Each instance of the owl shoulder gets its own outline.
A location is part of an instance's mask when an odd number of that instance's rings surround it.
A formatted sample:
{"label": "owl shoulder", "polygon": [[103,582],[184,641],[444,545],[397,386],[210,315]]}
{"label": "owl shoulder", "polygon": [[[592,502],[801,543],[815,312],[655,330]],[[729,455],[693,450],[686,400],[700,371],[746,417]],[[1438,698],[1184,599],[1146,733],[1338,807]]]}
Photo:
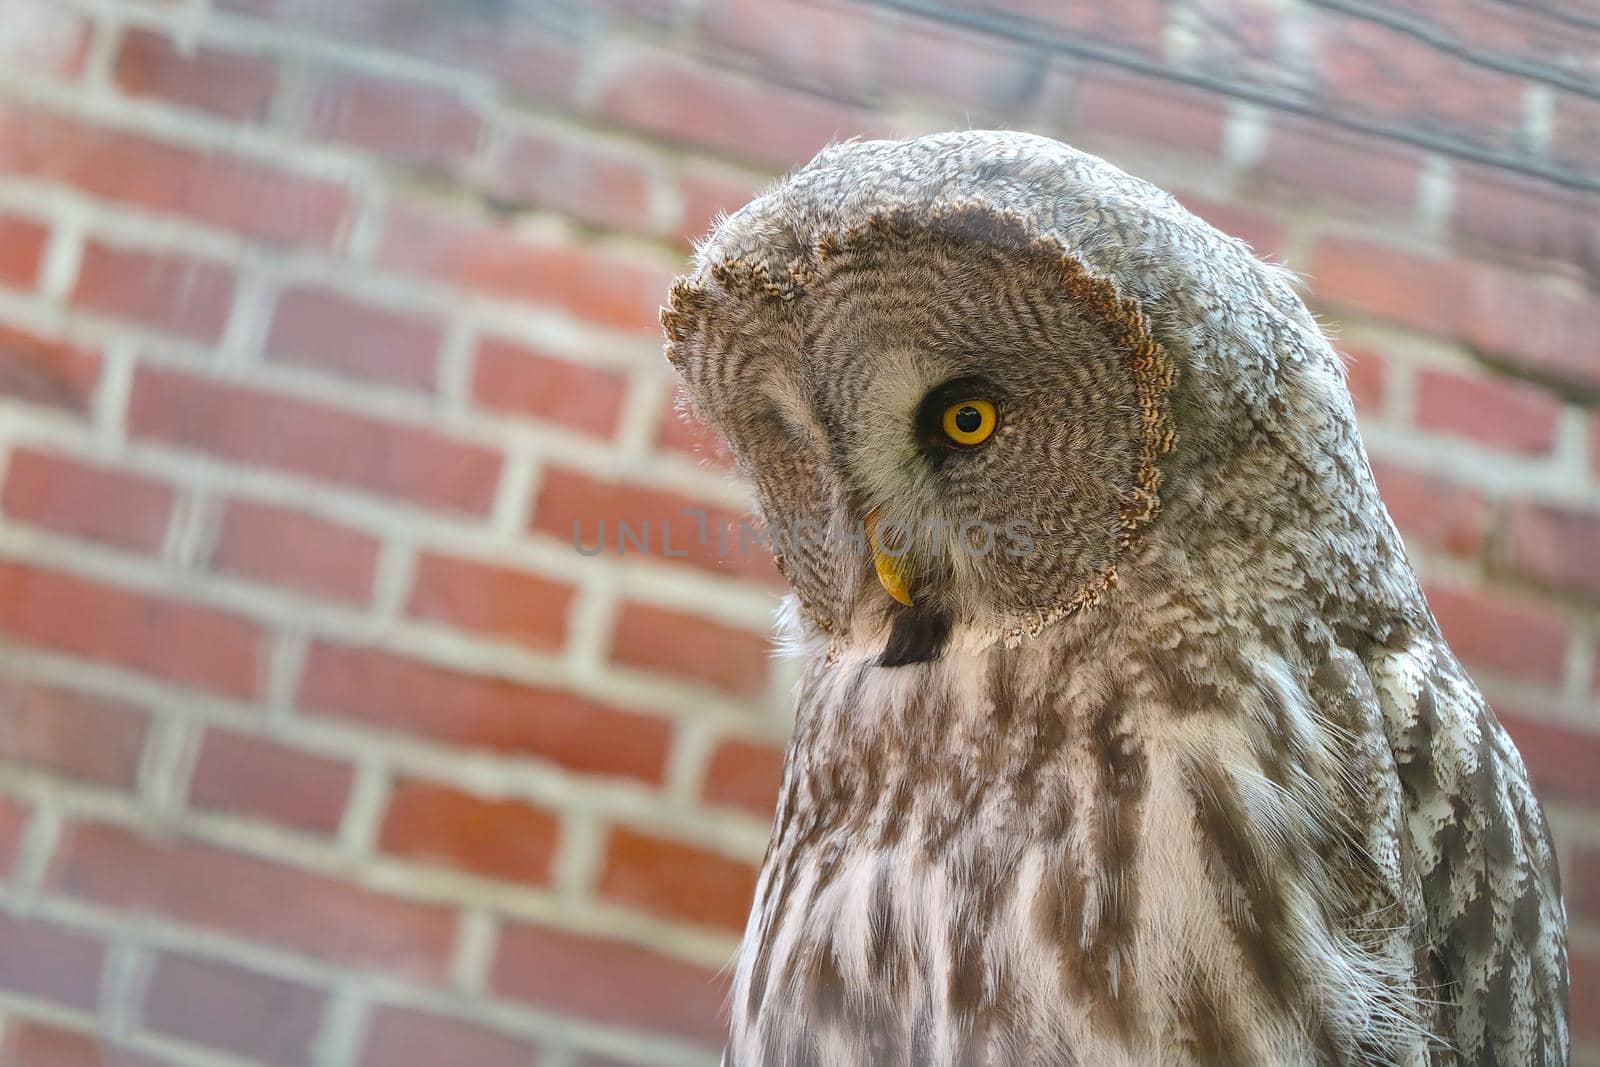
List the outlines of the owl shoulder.
{"label": "owl shoulder", "polygon": [[1564,913],[1550,832],[1519,753],[1475,685],[1438,634],[1423,634],[1401,648],[1383,648],[1366,660],[1401,793],[1400,860],[1421,906],[1415,937],[1424,992],[1438,1003],[1437,1035],[1455,1049],[1461,1064],[1528,1064],[1558,1067],[1567,1063],[1567,972]]}

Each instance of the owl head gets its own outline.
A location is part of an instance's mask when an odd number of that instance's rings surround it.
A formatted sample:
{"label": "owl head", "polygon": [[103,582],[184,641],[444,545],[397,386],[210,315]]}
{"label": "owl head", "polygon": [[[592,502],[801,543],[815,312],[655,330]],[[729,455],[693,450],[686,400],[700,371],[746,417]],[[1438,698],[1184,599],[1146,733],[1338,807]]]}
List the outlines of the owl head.
{"label": "owl head", "polygon": [[[1172,517],[1173,480],[1182,477],[1192,506],[1207,469],[1265,425],[1286,423],[1311,452],[1335,447],[1316,429],[1350,422],[1336,359],[1282,277],[1151,186],[1057,142],[1015,133],[971,132],[909,140],[838,145],[723,222],[697,250],[694,271],[675,284],[663,316],[669,352],[696,415],[721,430],[755,489],[778,566],[793,587],[804,624],[835,641],[875,644],[885,667],[938,657],[955,634],[968,644],[1013,643],[1103,600]],[[1313,353],[1298,374],[1282,372],[1289,351]]]}

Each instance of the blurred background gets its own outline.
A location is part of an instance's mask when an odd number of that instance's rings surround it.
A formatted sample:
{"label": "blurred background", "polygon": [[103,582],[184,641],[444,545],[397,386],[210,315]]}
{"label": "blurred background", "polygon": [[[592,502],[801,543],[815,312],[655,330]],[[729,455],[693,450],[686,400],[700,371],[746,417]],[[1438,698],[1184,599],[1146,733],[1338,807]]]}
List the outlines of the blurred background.
{"label": "blurred background", "polygon": [[0,1062],[9,1067],[605,1067],[715,1063],[725,976],[765,842],[781,761],[793,666],[770,658],[766,635],[779,585],[767,561],[576,554],[572,521],[740,516],[748,501],[716,446],[676,419],[655,314],[693,235],[830,140],[999,124],[1062,137],[1172,190],[1197,213],[1307,276],[1312,305],[1339,339],[1380,483],[1449,636],[1522,746],[1557,829],[1572,921],[1577,1063],[1600,1065],[1600,14],[1593,0],[911,0],[847,3],[758,0],[0,0]]}

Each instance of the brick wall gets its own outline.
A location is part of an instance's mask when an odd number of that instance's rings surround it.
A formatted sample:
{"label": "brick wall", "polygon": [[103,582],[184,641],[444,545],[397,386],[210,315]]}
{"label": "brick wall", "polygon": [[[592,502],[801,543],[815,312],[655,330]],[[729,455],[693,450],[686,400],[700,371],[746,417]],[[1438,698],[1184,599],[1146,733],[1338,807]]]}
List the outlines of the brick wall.
{"label": "brick wall", "polygon": [[747,500],[713,446],[673,418],[655,311],[693,233],[832,138],[999,123],[1066,137],[1174,190],[1197,212],[1309,276],[1313,305],[1341,340],[1378,475],[1446,630],[1522,744],[1556,825],[1572,911],[1579,1063],[1600,1064],[1600,115],[1600,14],[1581,0],[1123,0],[830,3],[789,0],[337,0],[0,0],[0,1063],[23,1064],[579,1067],[711,1063],[723,978],[768,829],[793,667],[769,659],[764,637],[777,586],[768,565],[575,555],[573,516],[739,515]]}

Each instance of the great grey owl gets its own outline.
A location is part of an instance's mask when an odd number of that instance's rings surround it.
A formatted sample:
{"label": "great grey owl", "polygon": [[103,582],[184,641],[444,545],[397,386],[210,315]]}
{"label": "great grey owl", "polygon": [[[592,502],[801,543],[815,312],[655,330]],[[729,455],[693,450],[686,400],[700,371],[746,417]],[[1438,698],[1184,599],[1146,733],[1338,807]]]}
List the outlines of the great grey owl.
{"label": "great grey owl", "polygon": [[663,311],[669,354],[696,412],[724,434],[755,489],[780,569],[793,587],[786,639],[806,659],[776,820],[735,973],[727,1065],[1560,1065],[1567,1059],[1565,920],[1549,833],[1519,755],[1442,638],[1373,483],[1339,360],[1285,276],[1151,186],[1067,145],[1021,133],[970,132],[835,146],[716,227]]}

